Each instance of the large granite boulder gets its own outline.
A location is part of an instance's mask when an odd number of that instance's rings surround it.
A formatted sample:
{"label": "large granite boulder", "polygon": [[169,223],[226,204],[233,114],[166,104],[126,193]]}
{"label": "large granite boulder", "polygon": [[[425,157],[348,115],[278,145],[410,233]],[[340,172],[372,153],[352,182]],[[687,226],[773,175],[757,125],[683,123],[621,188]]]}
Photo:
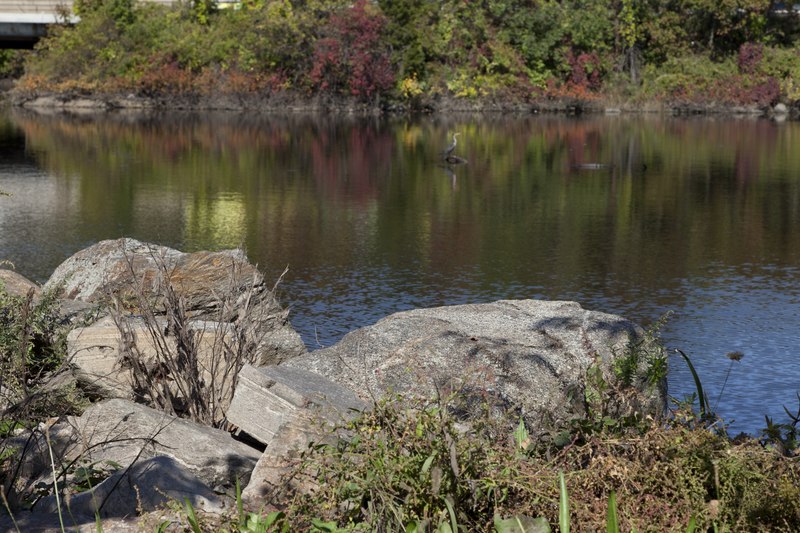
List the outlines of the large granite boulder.
{"label": "large granite boulder", "polygon": [[126,299],[140,283],[146,291],[152,291],[165,275],[178,294],[184,298],[187,311],[200,312],[213,309],[218,302],[211,289],[247,288],[256,279],[256,286],[264,282],[257,269],[249,263],[241,250],[228,250],[213,252],[184,253],[171,248],[127,238],[99,242],[74,254],[59,265],[45,284],[44,289],[57,289],[61,297],[88,302],[102,301],[112,294]]}
{"label": "large granite boulder", "polygon": [[[452,391],[477,400],[490,397],[505,408],[520,408],[533,434],[549,429],[552,424],[567,421],[585,413],[587,369],[599,367],[607,379],[613,381],[613,363],[625,354],[628,343],[640,340],[643,333],[640,327],[619,316],[586,310],[576,302],[521,300],[413,310],[391,315],[370,326],[351,332],[334,346],[312,352],[288,361],[286,365],[313,371],[353,389],[364,399],[378,398],[393,394],[412,395],[429,398]],[[665,405],[665,383],[645,390],[644,406],[651,411],[663,412]]]}
{"label": "large granite boulder", "polygon": [[289,323],[287,310],[283,309],[275,298],[273,292],[256,267],[249,263],[242,250],[207,251],[185,253],[166,247],[124,238],[99,242],[73,255],[57,267],[43,288],[54,291],[59,297],[87,303],[109,303],[114,297],[133,314],[141,312],[142,296],[159,312],[166,294],[165,286],[169,286],[181,301],[186,314],[189,318],[241,323],[246,317],[250,328],[259,329],[256,335],[261,341],[259,347],[265,361],[276,363],[305,352],[305,345]]}

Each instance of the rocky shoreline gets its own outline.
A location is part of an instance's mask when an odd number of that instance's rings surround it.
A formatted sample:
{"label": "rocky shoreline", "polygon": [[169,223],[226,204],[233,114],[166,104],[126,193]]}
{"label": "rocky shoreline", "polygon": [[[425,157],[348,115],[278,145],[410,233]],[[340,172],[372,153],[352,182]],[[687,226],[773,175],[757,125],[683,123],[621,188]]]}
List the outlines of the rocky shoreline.
{"label": "rocky shoreline", "polygon": [[367,103],[351,98],[323,96],[308,97],[288,92],[284,93],[198,94],[143,96],[131,93],[107,94],[37,92],[31,93],[11,89],[6,96],[11,105],[29,109],[78,113],[89,113],[123,111],[135,111],[144,112],[165,110],[216,111],[253,111],[265,113],[317,113],[350,115],[465,113],[533,114],[544,113],[580,114],[585,113],[661,113],[681,116],[704,115],[753,116],[795,120],[800,119],[800,105],[750,106],[735,106],[713,103],[648,101],[644,102],[621,102],[599,96],[595,99],[583,100],[568,98],[544,98],[527,101],[518,101],[487,98],[466,99],[438,95],[422,98],[412,104],[379,102]]}
{"label": "rocky shoreline", "polygon": [[[66,260],[42,288],[10,271],[0,271],[5,291],[25,298],[57,297],[70,330],[67,340],[67,361],[59,373],[58,385],[87,391],[94,402],[81,414],[50,419],[31,429],[19,429],[5,444],[18,450],[18,473],[10,499],[18,528],[29,531],[60,531],[58,512],[66,497],[76,529],[95,530],[95,512],[102,518],[104,531],[132,531],[145,523],[158,523],[168,517],[165,505],[186,498],[205,513],[220,515],[231,510],[234,487],[239,482],[245,502],[256,509],[269,504],[268,496],[308,443],[333,438],[325,429],[366,409],[382,397],[426,398],[450,391],[520,413],[534,437],[555,424],[586,415],[583,399],[597,371],[613,382],[613,369],[631,344],[644,341],[643,329],[621,317],[582,309],[576,302],[520,300],[399,312],[351,333],[334,346],[308,353],[261,276],[240,251],[186,253],[130,239],[99,242]],[[637,379],[641,402],[614,408],[659,416],[667,406],[664,376],[655,387]],[[194,383],[202,394],[218,393],[223,415],[201,424],[184,385]],[[107,471],[89,490],[66,490],[86,468]],[[220,347],[249,350],[243,358],[230,359]],[[62,472],[59,485],[52,483],[54,469]],[[0,529],[14,529],[4,516]],[[179,401],[160,405],[165,396]]]}

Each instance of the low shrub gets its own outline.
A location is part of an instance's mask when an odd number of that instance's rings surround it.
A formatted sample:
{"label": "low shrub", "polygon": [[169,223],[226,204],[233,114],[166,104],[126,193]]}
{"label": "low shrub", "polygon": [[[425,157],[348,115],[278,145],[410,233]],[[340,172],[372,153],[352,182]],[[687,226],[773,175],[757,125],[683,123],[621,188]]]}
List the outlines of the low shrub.
{"label": "low shrub", "polygon": [[67,330],[59,314],[57,300],[53,292],[46,292],[38,297],[32,288],[25,296],[15,296],[5,291],[2,281],[0,281],[0,386],[6,406],[19,405],[48,375],[52,373],[64,362],[66,350],[66,336]]}

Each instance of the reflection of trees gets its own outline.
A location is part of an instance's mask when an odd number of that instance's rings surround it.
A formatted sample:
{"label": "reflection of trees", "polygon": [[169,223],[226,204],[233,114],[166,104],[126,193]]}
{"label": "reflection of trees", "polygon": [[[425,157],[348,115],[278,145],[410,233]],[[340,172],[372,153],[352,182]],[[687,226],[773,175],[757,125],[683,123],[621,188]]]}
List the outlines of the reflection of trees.
{"label": "reflection of trees", "polygon": [[364,204],[378,196],[380,183],[391,167],[395,142],[392,132],[385,128],[380,128],[372,121],[362,123],[357,127],[344,127],[334,124],[319,129],[311,141],[311,149],[310,153],[313,164],[313,176],[321,192],[330,197]]}
{"label": "reflection of trees", "polygon": [[[560,289],[570,285],[617,280],[652,288],[702,270],[712,261],[738,265],[760,258],[790,264],[800,256],[800,188],[794,170],[798,165],[796,125],[747,121],[609,117],[493,119],[455,118],[440,122],[357,120],[227,115],[170,115],[156,119],[40,117],[18,112],[14,119],[26,134],[29,150],[64,183],[89,226],[110,226],[139,236],[201,248],[232,246],[243,238],[250,254],[264,265],[343,266],[370,262],[457,278],[466,269],[478,269],[489,279]],[[459,151],[470,163],[459,167],[457,182],[439,167],[439,154],[452,131],[460,131]],[[574,171],[574,163],[599,162],[609,167],[589,172]],[[102,238],[98,230],[87,229],[86,239]]]}

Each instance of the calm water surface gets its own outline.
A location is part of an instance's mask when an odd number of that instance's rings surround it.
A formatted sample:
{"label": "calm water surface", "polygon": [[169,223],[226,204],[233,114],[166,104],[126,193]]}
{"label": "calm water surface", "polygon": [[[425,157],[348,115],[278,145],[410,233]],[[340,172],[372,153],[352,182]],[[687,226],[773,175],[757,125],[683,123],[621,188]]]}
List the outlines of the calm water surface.
{"label": "calm water surface", "polygon": [[[13,262],[19,272],[42,283],[65,257],[99,240],[129,236],[190,251],[241,246],[272,276],[288,264],[290,271],[283,284],[283,300],[292,306],[292,322],[311,348],[336,342],[345,332],[406,308],[517,298],[577,299],[586,308],[621,314],[647,325],[669,310],[675,312],[662,335],[670,347],[680,347],[694,358],[713,405],[717,400],[730,365],[724,354],[738,349],[746,356],[733,367],[717,410],[733,422],[733,430],[758,431],[766,414],[782,419],[782,404],[796,408],[800,373],[800,124],[738,119],[677,119],[661,117],[531,117],[364,120],[260,117],[252,115],[67,116],[0,110],[0,190],[11,194],[0,198],[0,258]],[[672,359],[670,393],[679,398],[692,391],[691,377],[679,359]],[[462,132],[456,152],[470,163],[446,169],[436,157],[454,131]],[[586,163],[605,165],[600,169],[580,169]]]}

